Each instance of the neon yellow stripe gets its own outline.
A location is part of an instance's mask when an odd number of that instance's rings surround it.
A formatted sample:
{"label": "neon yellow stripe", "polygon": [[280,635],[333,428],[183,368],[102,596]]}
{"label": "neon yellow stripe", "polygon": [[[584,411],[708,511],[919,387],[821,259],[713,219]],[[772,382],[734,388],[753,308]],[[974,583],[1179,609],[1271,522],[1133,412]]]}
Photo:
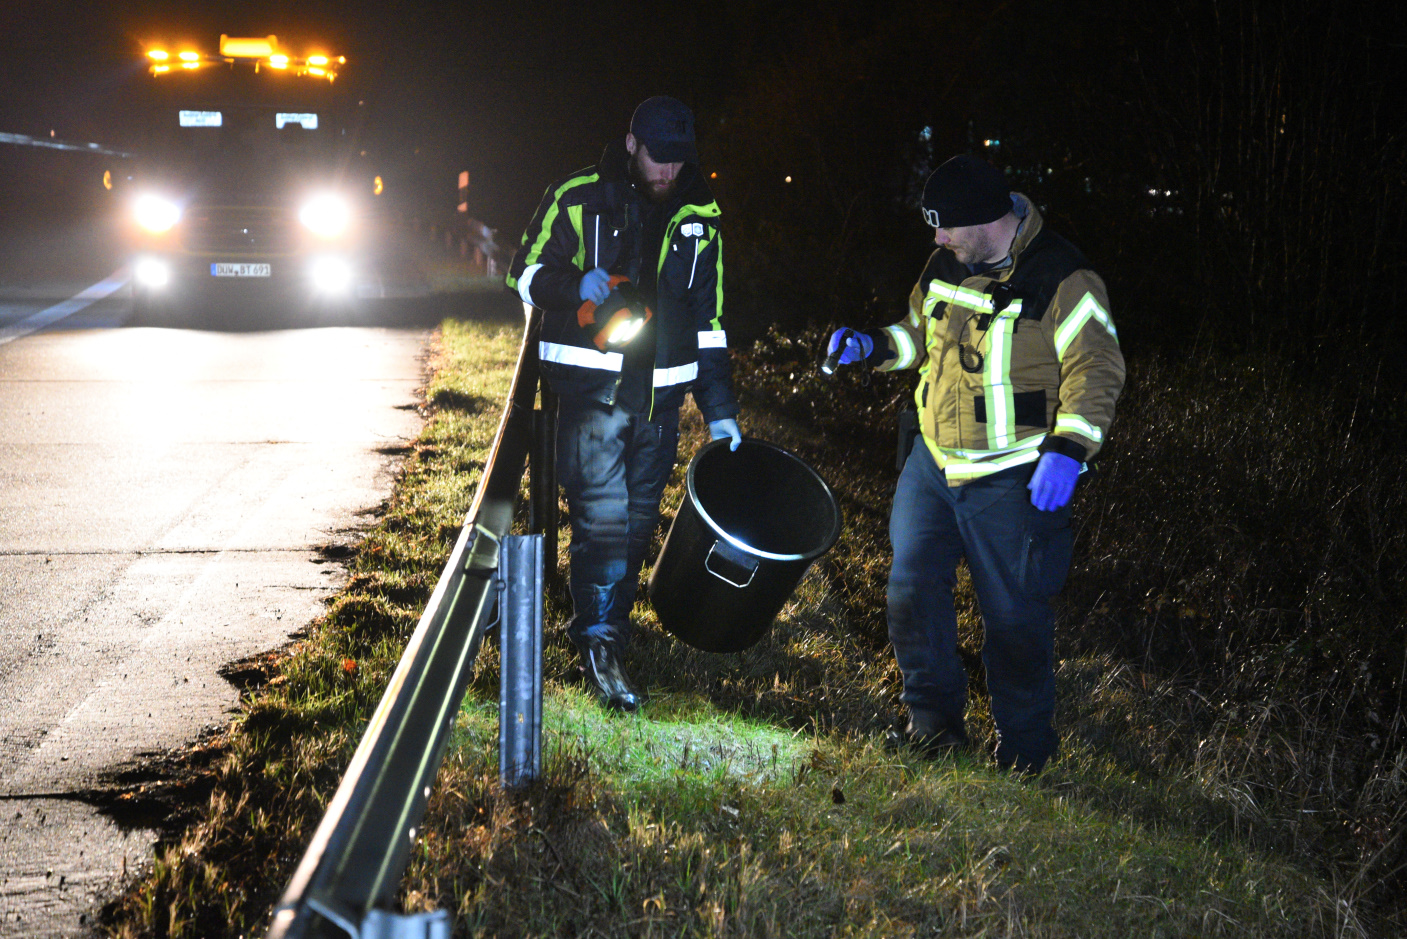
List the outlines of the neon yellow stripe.
{"label": "neon yellow stripe", "polygon": [[959,306],[981,312],[992,312],[993,305],[989,297],[982,293],[934,279],[930,282],[929,295],[938,297]]}
{"label": "neon yellow stripe", "polygon": [[1055,425],[1055,431],[1070,431],[1080,434],[1097,443],[1102,443],[1103,438],[1102,431],[1079,416],[1073,415],[1058,415]]}
{"label": "neon yellow stripe", "polygon": [[1100,323],[1117,342],[1117,333],[1111,318],[1089,291],[1084,296],[1068,318],[1056,332],[1055,345],[1058,360],[1063,361],[1065,351],[1087,322],[1092,318]]}
{"label": "neon yellow stripe", "polygon": [[716,291],[715,314],[711,324],[715,330],[722,330],[722,316],[724,300],[723,282],[722,235],[720,230],[716,237],[717,244],[716,275]]}
{"label": "neon yellow stripe", "polygon": [[1009,378],[1011,350],[1011,335],[1014,318],[1003,315],[992,322],[988,334],[988,350],[984,394],[988,405],[987,418],[987,431],[989,448],[1000,451],[1010,444],[1015,432],[1014,417],[1014,402]]}
{"label": "neon yellow stripe", "polygon": [[[552,201],[544,216],[535,241],[525,258],[524,264],[529,265],[537,262],[545,246],[550,238],[553,225],[559,212],[558,205],[561,199],[570,189],[597,181],[600,177],[596,173],[570,178],[554,192]],[[528,245],[528,232],[524,232],[523,245]]]}
{"label": "neon yellow stripe", "polygon": [[[935,460],[949,478],[958,479],[974,479],[1016,466],[1032,463],[1040,458],[1039,447],[1046,435],[1039,434],[1023,440],[1015,447],[1004,451],[976,451],[939,447],[925,437],[925,442],[934,456]],[[981,459],[972,458],[980,455]]]}
{"label": "neon yellow stripe", "polygon": [[574,265],[580,270],[586,270],[585,257],[585,244],[583,236],[583,205],[572,205],[567,208],[567,215],[573,230],[577,237],[577,249],[573,259]]}
{"label": "neon yellow stripe", "polygon": [[885,332],[889,335],[896,348],[896,361],[888,365],[888,369],[895,370],[908,368],[916,359],[917,351],[912,340],[906,330],[899,325],[885,327]]}

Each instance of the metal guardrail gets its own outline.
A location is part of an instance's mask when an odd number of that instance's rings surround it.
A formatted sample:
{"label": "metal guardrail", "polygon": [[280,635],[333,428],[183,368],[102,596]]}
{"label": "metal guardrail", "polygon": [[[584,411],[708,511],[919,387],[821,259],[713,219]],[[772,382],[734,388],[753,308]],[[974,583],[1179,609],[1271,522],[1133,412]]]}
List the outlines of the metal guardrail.
{"label": "metal guardrail", "polygon": [[536,347],[542,312],[526,307],[528,317],[512,387],[480,484],[447,564],[343,778],[274,912],[269,939],[346,935],[362,939],[387,936],[449,937],[447,913],[402,917],[390,912],[408,860],[494,605],[502,543],[510,528],[526,462],[532,456],[531,527],[544,532],[543,556],[556,557],[556,490],[550,434],[553,399],[543,386],[543,411],[533,411],[539,384]]}

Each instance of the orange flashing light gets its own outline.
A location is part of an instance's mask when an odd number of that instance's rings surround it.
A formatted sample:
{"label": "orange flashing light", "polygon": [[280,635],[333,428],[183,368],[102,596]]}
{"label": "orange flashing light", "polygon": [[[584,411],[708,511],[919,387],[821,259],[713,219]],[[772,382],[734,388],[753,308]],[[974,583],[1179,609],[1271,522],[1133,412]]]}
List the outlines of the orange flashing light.
{"label": "orange flashing light", "polygon": [[184,62],[198,62],[200,58],[200,54],[196,52],[187,50],[179,53],[179,58]]}
{"label": "orange flashing light", "polygon": [[153,60],[159,62],[165,62],[169,57],[169,53],[162,49],[152,49],[147,52],[147,56]]}
{"label": "orange flashing light", "polygon": [[273,35],[262,37],[233,37],[222,33],[220,41],[220,55],[238,58],[269,58],[273,56],[278,46],[277,36]]}

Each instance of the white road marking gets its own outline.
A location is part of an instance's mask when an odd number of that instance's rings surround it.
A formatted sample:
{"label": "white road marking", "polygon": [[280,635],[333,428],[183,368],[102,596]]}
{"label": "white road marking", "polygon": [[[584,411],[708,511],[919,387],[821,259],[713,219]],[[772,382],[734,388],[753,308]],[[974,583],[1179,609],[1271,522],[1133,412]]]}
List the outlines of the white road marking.
{"label": "white road marking", "polygon": [[130,282],[128,268],[124,265],[103,280],[87,288],[73,297],[54,305],[10,326],[0,327],[0,345],[37,331],[84,309],[96,301],[107,297]]}

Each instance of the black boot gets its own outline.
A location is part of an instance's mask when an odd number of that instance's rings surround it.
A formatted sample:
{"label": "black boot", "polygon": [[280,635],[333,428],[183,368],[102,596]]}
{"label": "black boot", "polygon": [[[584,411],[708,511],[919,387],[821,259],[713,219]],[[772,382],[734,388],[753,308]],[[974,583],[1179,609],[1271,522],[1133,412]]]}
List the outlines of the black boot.
{"label": "black boot", "polygon": [[606,640],[590,637],[586,637],[577,643],[584,672],[589,682],[595,687],[603,706],[609,709],[630,712],[637,711],[644,701],[644,695],[637,691],[624,669],[614,644]]}
{"label": "black boot", "polygon": [[967,748],[970,742],[962,729],[954,730],[931,715],[924,712],[914,711],[908,724],[903,730],[891,729],[886,736],[885,744],[886,750],[895,751],[906,748],[927,759],[936,759]]}

